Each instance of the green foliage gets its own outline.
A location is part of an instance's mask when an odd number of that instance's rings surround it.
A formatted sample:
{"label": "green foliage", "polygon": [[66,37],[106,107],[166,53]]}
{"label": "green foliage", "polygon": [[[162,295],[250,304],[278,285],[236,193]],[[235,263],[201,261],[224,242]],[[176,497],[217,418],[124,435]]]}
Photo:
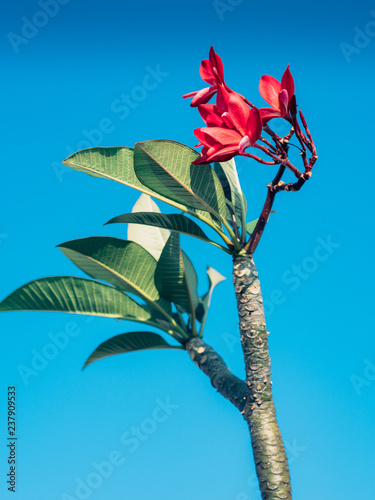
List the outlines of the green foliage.
{"label": "green foliage", "polygon": [[[138,223],[132,224],[132,221],[128,221],[128,240],[131,240],[137,243],[146,249],[157,260],[158,260],[170,233],[167,229],[160,226],[154,225],[143,226]],[[152,199],[149,195],[142,194],[134,206],[130,215],[136,218],[139,213],[146,213],[152,216],[160,216],[160,210],[156,203]]]}
{"label": "green foliage", "polygon": [[91,280],[67,276],[58,276],[56,277],[44,278],[32,281],[20,287],[3,300],[0,304],[0,312],[11,311],[50,311],[100,316],[121,319],[127,319],[133,321],[148,322],[152,321],[152,312],[135,301],[130,297],[107,285]]}
{"label": "green foliage", "polygon": [[157,265],[155,273],[155,284],[161,296],[165,299],[173,302],[177,305],[181,307],[184,312],[195,315],[195,309],[198,304],[197,283],[197,278],[195,270],[187,256],[183,254],[180,248],[179,234],[172,232],[164,248]]}
{"label": "green foliage", "polygon": [[[78,278],[67,276],[39,279],[26,284],[11,294],[0,303],[0,312],[22,310],[53,311],[102,316],[143,323],[159,329],[175,338],[182,345],[192,336],[198,335],[197,323],[201,323],[199,334],[202,336],[214,288],[226,278],[212,268],[208,267],[209,290],[200,299],[197,290],[197,275],[191,261],[180,247],[180,234],[188,235],[213,245],[230,254],[241,251],[245,243],[246,231],[252,234],[257,221],[246,224],[246,200],[240,185],[234,160],[214,164],[214,169],[209,165],[195,165],[191,163],[200,156],[195,150],[173,141],[156,140],[136,143],[135,148],[123,147],[96,147],[80,151],[63,160],[65,165],[93,176],[115,181],[142,192],[131,213],[112,218],[107,224],[128,223],[128,240],[109,237],[91,237],[69,241],[59,245],[60,250],[81,270],[93,279]],[[115,337],[101,344],[87,360],[86,365],[98,359],[122,352],[163,347],[172,348],[162,337],[152,332],[132,332]],[[162,201],[177,209],[181,213],[163,214],[153,199]],[[197,222],[205,223],[207,230],[221,237],[221,243],[207,235]]]}
{"label": "green foliage", "polygon": [[171,349],[182,349],[182,346],[173,346],[169,344],[159,335],[153,332],[141,331],[131,332],[118,335],[100,344],[90,356],[85,363],[84,368],[95,361],[118,354],[141,350],[160,349],[164,348]]}
{"label": "green foliage", "polygon": [[209,282],[209,288],[208,292],[199,299],[199,303],[196,312],[196,316],[198,320],[202,323],[200,334],[202,335],[205,321],[206,320],[214,288],[221,282],[225,280],[226,278],[213,268],[209,266],[207,268],[207,274]]}
{"label": "green foliage", "polygon": [[[213,243],[196,223],[187,217],[181,214],[167,214],[144,212],[140,212],[136,213],[126,214],[115,217],[105,224],[122,223],[128,223],[134,225],[145,225],[148,227],[157,227],[177,232],[197,238],[209,243]],[[148,249],[149,246],[144,245]]]}
{"label": "green foliage", "polygon": [[154,282],[154,277],[157,261],[149,252],[135,242],[108,237],[91,237],[70,241],[58,246],[68,258],[78,267],[94,279],[106,281],[122,291],[133,293],[141,298],[152,307],[156,302],[168,312],[171,312],[171,304],[161,300]]}

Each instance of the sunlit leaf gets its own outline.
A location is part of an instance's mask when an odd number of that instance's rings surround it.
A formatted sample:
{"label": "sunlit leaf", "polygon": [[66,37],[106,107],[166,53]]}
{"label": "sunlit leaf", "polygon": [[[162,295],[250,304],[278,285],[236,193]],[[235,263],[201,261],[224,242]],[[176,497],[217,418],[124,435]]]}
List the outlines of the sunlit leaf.
{"label": "sunlit leaf", "polygon": [[196,277],[194,269],[189,259],[181,253],[179,241],[179,234],[172,232],[164,248],[156,268],[155,275],[155,284],[161,296],[167,300],[179,305],[187,312],[193,313],[198,303],[198,298],[196,290]]}
{"label": "sunlit leaf", "polygon": [[106,281],[118,288],[135,294],[142,298],[153,308],[155,301],[170,313],[170,304],[161,298],[155,285],[154,278],[156,263],[155,258],[136,242],[109,237],[90,237],[71,241],[58,245],[63,253],[77,266],[90,276],[96,279]]}
{"label": "sunlit leaf", "polygon": [[166,198],[196,210],[207,211],[220,220],[225,220],[226,214],[225,196],[218,177],[210,165],[193,165],[192,161],[198,158],[198,153],[185,145],[173,141],[163,140],[152,140],[135,144],[134,159],[134,167],[137,177],[143,184]]}
{"label": "sunlit leaf", "polygon": [[138,332],[131,332],[118,335],[104,342],[98,346],[90,356],[85,363],[84,368],[90,364],[98,360],[115,355],[134,351],[154,349],[161,349],[165,348],[170,349],[183,349],[183,346],[173,346],[169,344],[158,334],[151,332],[140,331]]}
{"label": "sunlit leaf", "polygon": [[145,308],[123,293],[110,286],[87,279],[68,276],[58,276],[34,280],[20,287],[3,300],[0,304],[0,312],[11,311],[50,311],[91,315],[145,322],[152,321],[152,314]]}
{"label": "sunlit leaf", "polygon": [[[151,225],[144,225],[129,223],[128,228],[128,239],[139,244],[144,248],[157,260],[158,260],[165,244],[169,236],[170,232],[161,226]],[[161,215],[160,210],[156,203],[152,200],[150,196],[143,193],[137,201],[132,210],[132,215],[135,216],[139,213],[143,213],[146,212],[156,216]]]}

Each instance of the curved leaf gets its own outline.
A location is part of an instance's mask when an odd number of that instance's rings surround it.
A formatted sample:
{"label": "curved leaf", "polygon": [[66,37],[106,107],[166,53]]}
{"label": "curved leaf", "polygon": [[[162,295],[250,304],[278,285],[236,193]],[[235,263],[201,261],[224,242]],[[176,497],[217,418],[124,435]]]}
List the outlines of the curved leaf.
{"label": "curved leaf", "polygon": [[100,344],[90,356],[85,363],[84,368],[95,361],[118,354],[141,350],[156,349],[166,348],[171,349],[185,349],[181,346],[173,346],[169,344],[158,334],[151,332],[139,331],[141,332],[131,332],[118,335]]}
{"label": "curved leaf", "polygon": [[[166,242],[169,238],[170,232],[161,226],[155,225],[142,226],[138,224],[134,224],[129,221],[128,230],[128,239],[139,244],[144,248],[157,260],[158,260]],[[149,212],[153,215],[160,215],[160,210],[156,203],[152,200],[150,196],[143,193],[137,201],[132,210],[132,215],[136,215],[139,213]]]}
{"label": "curved leaf", "polygon": [[93,278],[106,281],[118,288],[135,294],[142,298],[152,307],[157,303],[170,314],[171,309],[170,304],[161,298],[155,285],[154,278],[156,266],[156,261],[154,257],[138,244],[134,242],[110,237],[89,237],[64,243],[58,246],[68,258],[83,271]]}
{"label": "curved leaf", "polygon": [[136,213],[126,214],[115,217],[105,224],[121,223],[138,224],[150,226],[154,226],[192,236],[207,242],[213,243],[196,223],[182,214],[167,214],[144,212],[140,212]]}
{"label": "curved leaf", "polygon": [[222,221],[226,221],[226,206],[224,193],[219,180],[216,174],[210,165],[193,165],[192,162],[199,157],[198,153],[185,145],[173,141],[163,140],[152,140],[135,144],[134,157],[134,170],[141,183],[168,199],[194,209],[209,212]]}
{"label": "curved leaf", "polygon": [[180,306],[189,313],[195,315],[195,309],[198,304],[198,298],[196,288],[197,278],[193,267],[189,259],[181,252],[179,240],[179,234],[172,232],[164,248],[156,268],[155,275],[155,284],[161,296],[167,300]]}
{"label": "curved leaf", "polygon": [[214,168],[217,173],[222,184],[224,183],[224,190],[227,198],[231,203],[236,219],[236,223],[238,227],[242,227],[242,214],[246,216],[247,204],[246,199],[242,191],[239,180],[237,170],[235,165],[234,158],[228,161],[214,164]]}
{"label": "curved leaf", "polygon": [[214,289],[218,284],[226,279],[226,278],[213,268],[207,265],[207,272],[209,283],[209,290],[205,295],[200,298],[199,304],[196,311],[196,316],[198,320],[202,323],[204,322],[208,312],[210,305],[212,294]]}
{"label": "curved leaf", "polygon": [[75,170],[81,171],[91,176],[112,180],[133,188],[173,206],[185,212],[188,210],[195,216],[207,223],[211,226],[215,226],[217,230],[226,242],[231,243],[226,238],[224,234],[220,232],[221,224],[208,213],[206,211],[194,210],[190,210],[183,204],[178,203],[154,191],[140,182],[135,173],[134,168],[134,149],[127,147],[95,147],[78,151],[67,158],[61,163]]}
{"label": "curved leaf", "polygon": [[151,312],[128,296],[110,286],[87,279],[68,276],[58,276],[35,280],[20,287],[3,300],[0,304],[0,312],[11,311],[50,311],[83,314],[146,322],[153,324]]}

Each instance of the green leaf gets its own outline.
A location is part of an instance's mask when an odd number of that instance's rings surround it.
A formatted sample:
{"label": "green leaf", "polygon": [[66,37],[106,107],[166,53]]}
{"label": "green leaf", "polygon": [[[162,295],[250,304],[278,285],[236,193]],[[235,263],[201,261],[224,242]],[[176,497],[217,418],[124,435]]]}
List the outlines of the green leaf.
{"label": "green leaf", "polygon": [[136,143],[134,154],[134,169],[139,180],[146,186],[168,199],[196,210],[207,211],[222,222],[226,220],[226,211],[225,196],[218,177],[210,165],[193,165],[192,161],[198,158],[198,153],[185,145],[173,141],[163,140],[155,140]]}
{"label": "green leaf", "polygon": [[[252,221],[248,223],[247,222],[246,229],[247,233],[250,235],[252,234],[254,230],[259,219],[256,219]],[[273,210],[271,210],[270,214],[275,213],[277,213],[277,211]]]}
{"label": "green leaf", "polygon": [[237,170],[235,165],[234,158],[228,161],[214,164],[214,168],[217,173],[219,173],[219,177],[222,183],[224,183],[224,191],[228,200],[230,201],[236,218],[236,223],[238,227],[242,227],[242,215],[246,216],[247,204],[246,199],[242,191],[239,180]]}
{"label": "green leaf", "polygon": [[110,286],[87,279],[68,276],[56,276],[32,281],[20,287],[3,300],[0,304],[0,312],[11,311],[50,311],[83,314],[144,322],[154,324],[151,312],[128,296]]}
{"label": "green leaf", "polygon": [[232,202],[231,195],[231,191],[229,183],[226,175],[221,165],[222,164],[218,162],[214,162],[213,167],[218,177],[223,189],[225,197],[227,201]]}
{"label": "green leaf", "polygon": [[181,252],[182,258],[187,285],[191,299],[192,305],[194,312],[199,302],[199,299],[197,291],[198,280],[196,272],[192,263],[188,256],[182,250]]}
{"label": "green leaf", "polygon": [[173,346],[169,344],[158,334],[151,332],[138,331],[140,332],[131,332],[118,335],[100,344],[90,356],[85,363],[84,368],[95,361],[118,354],[141,350],[156,349],[166,348],[169,349],[185,349],[181,346]]}
{"label": "green leaf", "polygon": [[[145,226],[138,224],[129,223],[128,228],[128,239],[137,243],[147,250],[156,260],[158,260],[166,242],[169,238],[170,232],[161,226],[153,225],[149,225]],[[150,196],[143,193],[133,207],[131,215],[136,215],[139,213],[147,212],[157,216],[160,215],[160,210],[156,203],[152,200]]]}
{"label": "green leaf", "polygon": [[155,276],[155,283],[160,294],[163,298],[180,306],[188,313],[195,314],[195,308],[198,303],[196,288],[196,280],[197,280],[193,266],[187,256],[182,254],[179,241],[179,234],[172,232],[164,248],[156,267]]}
{"label": "green leaf", "polygon": [[207,315],[209,309],[213,291],[216,286],[221,282],[225,280],[226,278],[213,268],[209,266],[207,268],[207,272],[209,283],[209,290],[205,295],[201,297],[196,313],[197,319],[202,323],[205,319]]}
{"label": "green leaf", "polygon": [[73,263],[90,276],[96,279],[109,282],[117,288],[136,294],[148,303],[151,307],[155,307],[155,302],[170,314],[170,304],[161,298],[155,285],[154,278],[156,266],[156,259],[138,244],[134,242],[110,237],[88,237],[67,242],[58,246],[62,251]]}
{"label": "green leaf", "polygon": [[141,224],[149,226],[154,226],[192,236],[207,242],[213,243],[196,223],[182,214],[165,214],[145,212],[140,212],[136,213],[121,215],[110,220],[105,224],[120,223]]}
{"label": "green leaf", "polygon": [[259,219],[259,218],[247,223],[246,228],[248,234],[251,235],[253,232]]}
{"label": "green leaf", "polygon": [[183,204],[171,201],[172,200],[154,191],[139,181],[134,170],[134,149],[127,147],[96,147],[85,149],[77,152],[65,159],[62,163],[67,166],[75,170],[81,171],[92,176],[111,180],[115,181],[140,191],[175,207],[185,212],[189,210],[191,214],[210,225],[215,227],[226,242],[228,243],[224,234],[220,233],[221,224],[208,213],[200,210],[190,210]]}

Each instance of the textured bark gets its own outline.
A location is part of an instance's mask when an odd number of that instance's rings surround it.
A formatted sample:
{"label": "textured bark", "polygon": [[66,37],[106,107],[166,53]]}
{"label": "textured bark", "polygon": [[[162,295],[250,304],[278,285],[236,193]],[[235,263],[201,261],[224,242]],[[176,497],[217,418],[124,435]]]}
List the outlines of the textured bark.
{"label": "textured bark", "polygon": [[245,382],[232,374],[221,357],[208,345],[200,337],[194,337],[186,343],[185,347],[191,358],[196,364],[210,379],[212,384],[220,394],[230,401],[242,412],[245,406],[248,390]]}
{"label": "textured bark", "polygon": [[259,279],[252,257],[248,254],[234,257],[233,276],[239,314],[241,341],[244,354],[248,392],[244,409],[244,416],[249,426],[257,473],[263,500],[269,500],[292,499],[289,470],[285,450],[278,425],[272,396],[270,362],[267,333]]}

